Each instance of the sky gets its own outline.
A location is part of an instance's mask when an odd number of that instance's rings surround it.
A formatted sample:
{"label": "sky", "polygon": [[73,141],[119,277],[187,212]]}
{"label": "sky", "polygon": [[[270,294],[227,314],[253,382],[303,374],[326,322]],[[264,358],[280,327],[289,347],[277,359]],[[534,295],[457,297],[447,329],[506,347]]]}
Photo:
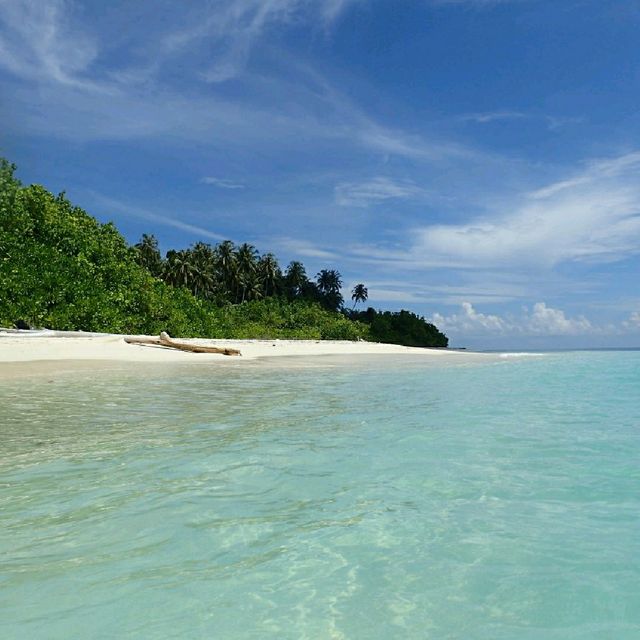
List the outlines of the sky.
{"label": "sky", "polygon": [[431,320],[449,336],[454,347],[527,349],[640,346],[640,4],[635,0],[199,0],[186,3],[164,0],[0,0],[0,154],[18,165],[19,179],[61,192],[102,221],[113,221],[132,244],[145,232],[156,235],[163,250],[228,239],[276,253],[282,265],[302,259],[310,276],[325,267],[342,272],[347,300],[356,282],[368,286],[370,305],[380,309],[407,308]]}

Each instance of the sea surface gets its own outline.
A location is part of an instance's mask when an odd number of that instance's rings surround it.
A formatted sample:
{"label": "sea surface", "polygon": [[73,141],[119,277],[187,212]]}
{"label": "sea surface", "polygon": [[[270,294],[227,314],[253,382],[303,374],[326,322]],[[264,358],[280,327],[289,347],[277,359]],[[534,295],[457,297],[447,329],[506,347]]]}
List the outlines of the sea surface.
{"label": "sea surface", "polygon": [[640,351],[556,353],[524,357],[492,357],[486,363],[432,364],[413,357],[315,358],[311,368],[296,360],[219,365],[171,366],[134,365],[1,381],[0,388],[0,636],[3,640],[134,639],[292,639],[637,640],[640,636]]}

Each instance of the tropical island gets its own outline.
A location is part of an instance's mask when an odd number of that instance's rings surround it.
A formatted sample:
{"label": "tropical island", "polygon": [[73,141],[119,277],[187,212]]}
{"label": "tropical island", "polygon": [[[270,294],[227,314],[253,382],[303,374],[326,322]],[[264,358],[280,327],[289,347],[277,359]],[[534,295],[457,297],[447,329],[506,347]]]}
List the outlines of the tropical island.
{"label": "tropical island", "polygon": [[367,302],[368,292],[365,284],[357,284],[351,292],[352,307],[347,308],[342,292],[343,281],[340,272],[333,268],[322,269],[311,279],[301,261],[293,261],[283,270],[272,252],[260,253],[249,243],[237,245],[228,239],[215,246],[200,241],[185,249],[169,249],[163,257],[154,236],[146,234],[132,247],[112,223],[103,224],[60,194],[56,196],[39,185],[23,185],[15,176],[16,166],[0,158],[0,327],[44,327],[54,330],[155,335],[165,330],[173,336],[230,339],[362,340],[418,347],[448,347],[448,338],[424,318],[408,310],[397,311],[357,310],[357,304]]}

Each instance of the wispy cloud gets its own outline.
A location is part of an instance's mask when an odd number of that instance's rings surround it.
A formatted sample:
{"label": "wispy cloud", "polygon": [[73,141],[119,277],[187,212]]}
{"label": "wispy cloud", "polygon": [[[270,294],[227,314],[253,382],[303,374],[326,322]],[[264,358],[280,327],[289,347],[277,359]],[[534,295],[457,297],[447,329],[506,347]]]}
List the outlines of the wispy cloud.
{"label": "wispy cloud", "polygon": [[270,245],[279,250],[292,254],[296,257],[325,259],[326,260],[336,260],[339,256],[334,252],[316,245],[313,243],[305,240],[287,237],[271,239]]}
{"label": "wispy cloud", "polygon": [[460,115],[457,119],[463,122],[488,123],[496,121],[507,120],[516,120],[529,117],[526,113],[515,111],[495,111],[493,112],[483,112],[466,114]]}
{"label": "wispy cloud", "polygon": [[115,213],[125,217],[129,217],[146,220],[165,226],[175,228],[194,235],[194,240],[205,238],[218,241],[227,239],[226,236],[219,234],[201,226],[183,222],[173,217],[131,204],[91,191],[88,194],[94,205],[94,210],[107,217]]}
{"label": "wispy cloud", "polygon": [[[315,69],[292,56],[280,55],[279,64],[287,69],[287,74],[246,73],[246,50],[257,45],[262,33],[277,24],[284,28],[296,20],[312,30],[316,21],[335,20],[356,0],[325,0],[315,5],[302,0],[241,0],[200,4],[184,13],[187,17],[169,32],[156,33],[140,47],[135,39],[126,40],[122,54],[114,58],[100,36],[79,19],[77,7],[72,1],[54,0],[39,14],[40,3],[30,0],[0,4],[0,66],[19,80],[12,89],[14,103],[23,106],[16,124],[22,133],[52,136],[81,141],[164,137],[163,144],[171,144],[172,140],[191,140],[238,145],[250,143],[286,148],[307,147],[311,140],[344,147],[347,143],[352,153],[376,153],[386,157],[403,157],[413,161],[436,163],[450,161],[489,162],[489,155],[461,143],[381,123],[335,87]],[[217,86],[207,87],[201,79],[222,80],[241,75],[245,84],[242,94],[226,94]],[[178,73],[193,84],[188,95],[172,81]],[[144,61],[133,66],[132,59]]]}
{"label": "wispy cloud", "polygon": [[423,189],[409,181],[395,181],[385,177],[376,177],[362,182],[346,182],[338,184],[334,190],[336,203],[341,206],[347,206],[366,207],[370,205],[380,203],[390,199],[413,199],[426,193]]}
{"label": "wispy cloud", "polygon": [[640,252],[640,153],[631,153],[620,157],[592,162],[585,170],[569,178],[525,194],[505,211],[498,211],[494,216],[456,225],[432,225],[416,229],[412,254],[430,256],[433,262],[461,267],[491,268],[510,265],[552,267],[566,261],[612,262]]}
{"label": "wispy cloud", "polygon": [[175,56],[187,48],[190,52],[201,43],[205,43],[211,61],[200,74],[206,81],[214,83],[223,82],[238,76],[245,68],[253,48],[269,28],[279,24],[298,22],[309,24],[320,21],[326,28],[338,18],[354,0],[320,0],[314,4],[301,0],[233,0],[214,0],[201,8],[192,10],[187,25],[169,34],[162,42],[162,50],[166,56]]}
{"label": "wispy cloud", "polygon": [[98,44],[87,33],[75,27],[70,20],[69,3],[64,0],[51,0],[45,3],[34,0],[14,0],[0,3],[0,66],[23,78],[42,81],[49,81],[72,87],[96,89],[97,85],[85,75],[96,58],[98,51]]}
{"label": "wispy cloud", "polygon": [[537,121],[543,124],[551,131],[555,131],[569,125],[581,124],[585,122],[585,118],[580,116],[558,116],[520,111],[502,110],[464,114],[456,117],[456,120],[465,123],[485,124],[504,121],[521,121],[526,120],[534,122]]}
{"label": "wispy cloud", "polygon": [[510,283],[470,282],[454,284],[437,284],[421,281],[422,278],[398,280],[379,280],[369,274],[367,281],[370,300],[376,303],[397,302],[408,302],[420,304],[430,304],[437,303],[451,305],[458,305],[464,302],[491,304],[525,298],[526,290]]}
{"label": "wispy cloud", "polygon": [[244,189],[245,185],[244,184],[225,179],[218,178],[210,176],[206,176],[201,178],[200,182],[204,184],[215,186],[224,189],[233,190]]}

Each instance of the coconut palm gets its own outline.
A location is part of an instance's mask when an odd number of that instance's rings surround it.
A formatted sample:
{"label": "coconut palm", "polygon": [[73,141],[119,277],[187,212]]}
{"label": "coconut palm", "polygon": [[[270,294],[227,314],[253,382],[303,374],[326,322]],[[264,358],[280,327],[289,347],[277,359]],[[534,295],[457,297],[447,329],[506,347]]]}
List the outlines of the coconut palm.
{"label": "coconut palm", "polygon": [[158,242],[154,235],[143,234],[140,242],[135,245],[136,255],[136,260],[140,265],[144,267],[155,277],[160,277],[162,274],[163,261],[158,246]]}
{"label": "coconut palm", "polygon": [[240,292],[241,297],[240,302],[244,302],[246,298],[248,288],[251,284],[257,272],[257,268],[258,252],[254,246],[244,242],[237,250],[237,286],[236,290]]}
{"label": "coconut palm", "polygon": [[163,277],[167,283],[177,287],[184,287],[191,288],[193,278],[195,270],[189,255],[187,251],[183,250],[176,251],[171,250],[167,252],[164,268]]}
{"label": "coconut palm", "polygon": [[304,265],[299,261],[291,261],[288,266],[285,273],[284,282],[290,296],[293,298],[300,296],[309,282]]}
{"label": "coconut palm", "polygon": [[282,274],[276,258],[273,253],[267,253],[260,258],[257,267],[258,276],[263,288],[264,296],[272,296],[281,288]]}
{"label": "coconut palm", "polygon": [[342,306],[344,300],[340,290],[342,286],[342,278],[340,273],[336,270],[330,270],[324,269],[319,272],[316,277],[317,287],[322,297],[321,302],[329,309],[336,310]]}
{"label": "coconut palm", "polygon": [[202,242],[196,242],[188,252],[194,271],[192,275],[192,284],[191,289],[195,295],[211,298],[214,294],[216,288],[216,256],[214,250],[209,244]]}
{"label": "coconut palm", "polygon": [[351,298],[354,302],[352,310],[356,308],[355,307],[359,302],[363,302],[367,301],[368,297],[368,289],[362,284],[358,284],[353,288]]}
{"label": "coconut palm", "polygon": [[235,246],[233,242],[229,240],[225,240],[216,247],[215,252],[215,266],[217,273],[217,279],[228,299],[232,298],[234,291],[234,283],[236,278],[237,268],[237,254]]}
{"label": "coconut palm", "polygon": [[248,280],[245,285],[246,297],[247,300],[259,300],[265,297],[263,284],[257,275],[258,274],[253,274]]}
{"label": "coconut palm", "polygon": [[336,270],[332,270],[322,269],[316,276],[317,286],[322,293],[331,293],[337,291],[339,291],[342,286],[342,281],[341,274]]}

